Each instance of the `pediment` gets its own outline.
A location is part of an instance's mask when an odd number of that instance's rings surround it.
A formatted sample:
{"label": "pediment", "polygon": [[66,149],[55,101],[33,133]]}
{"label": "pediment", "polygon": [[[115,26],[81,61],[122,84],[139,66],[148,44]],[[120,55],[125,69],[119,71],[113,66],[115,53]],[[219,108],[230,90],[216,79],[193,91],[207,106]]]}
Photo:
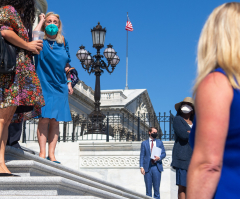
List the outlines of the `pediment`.
{"label": "pediment", "polygon": [[146,89],[145,88],[144,92],[143,92],[139,95],[133,100],[127,104],[126,108],[128,109],[137,116],[139,114],[143,116],[144,115],[148,114],[155,115],[155,112],[151,102],[150,98]]}

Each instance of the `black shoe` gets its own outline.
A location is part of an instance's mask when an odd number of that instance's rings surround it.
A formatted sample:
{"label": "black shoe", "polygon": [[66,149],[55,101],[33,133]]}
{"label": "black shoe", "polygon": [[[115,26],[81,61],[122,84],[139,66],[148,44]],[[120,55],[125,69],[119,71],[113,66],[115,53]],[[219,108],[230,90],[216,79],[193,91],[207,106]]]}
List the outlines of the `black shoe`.
{"label": "black shoe", "polygon": [[9,173],[0,173],[0,177],[20,177],[20,175],[17,175]]}

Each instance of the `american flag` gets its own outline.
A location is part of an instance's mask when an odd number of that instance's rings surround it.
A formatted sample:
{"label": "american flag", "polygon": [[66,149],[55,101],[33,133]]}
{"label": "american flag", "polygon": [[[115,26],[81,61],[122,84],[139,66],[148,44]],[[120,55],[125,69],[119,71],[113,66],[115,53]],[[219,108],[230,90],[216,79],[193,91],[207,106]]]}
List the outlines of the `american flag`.
{"label": "american flag", "polygon": [[129,31],[133,31],[132,23],[131,23],[129,18],[127,14],[127,20],[125,30]]}

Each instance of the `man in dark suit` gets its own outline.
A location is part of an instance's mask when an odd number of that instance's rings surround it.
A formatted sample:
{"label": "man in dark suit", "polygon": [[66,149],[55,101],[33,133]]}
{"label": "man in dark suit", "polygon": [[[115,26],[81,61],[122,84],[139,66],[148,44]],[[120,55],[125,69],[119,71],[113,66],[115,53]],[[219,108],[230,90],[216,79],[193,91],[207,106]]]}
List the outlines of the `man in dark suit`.
{"label": "man in dark suit", "polygon": [[22,131],[22,122],[20,123],[12,123],[9,125],[8,132],[8,136],[7,145],[17,148],[21,148],[18,142],[20,139]]}
{"label": "man in dark suit", "polygon": [[13,147],[24,151],[30,153],[34,155],[35,153],[35,152],[31,150],[20,146],[19,142],[21,137],[22,129],[22,122],[18,123],[12,123],[9,125],[8,132],[8,137],[7,144],[5,145],[11,146]]}
{"label": "man in dark suit", "polygon": [[[149,129],[149,139],[142,142],[141,146],[140,159],[140,166],[141,172],[144,176],[144,178],[146,189],[146,195],[152,197],[152,186],[154,190],[154,198],[156,199],[160,199],[160,191],[161,172],[163,171],[162,160],[162,159],[166,157],[165,149],[161,140],[157,139],[156,138],[158,134],[157,132],[157,128],[151,127]],[[162,149],[160,157],[156,156],[155,155],[155,159],[151,159],[151,153],[153,146],[155,146]]]}

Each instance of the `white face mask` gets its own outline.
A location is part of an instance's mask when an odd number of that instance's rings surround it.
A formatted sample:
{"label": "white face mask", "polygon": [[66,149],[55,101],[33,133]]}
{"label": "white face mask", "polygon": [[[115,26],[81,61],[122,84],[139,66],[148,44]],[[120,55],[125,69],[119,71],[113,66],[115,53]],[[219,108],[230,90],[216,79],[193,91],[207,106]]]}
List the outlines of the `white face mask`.
{"label": "white face mask", "polygon": [[181,106],[181,111],[184,113],[188,113],[192,111],[193,110],[191,106],[185,104]]}

